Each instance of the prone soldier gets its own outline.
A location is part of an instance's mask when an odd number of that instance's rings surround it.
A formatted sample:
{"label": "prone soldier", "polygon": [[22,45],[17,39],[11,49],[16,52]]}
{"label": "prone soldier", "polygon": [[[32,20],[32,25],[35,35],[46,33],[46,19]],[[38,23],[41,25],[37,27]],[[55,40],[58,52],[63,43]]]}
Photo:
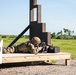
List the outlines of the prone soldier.
{"label": "prone soldier", "polygon": [[3,48],[3,53],[6,53],[4,54],[9,53],[30,53],[28,52],[35,54],[37,54],[42,48],[43,47],[39,47],[39,45],[41,42],[40,38],[38,37],[33,37],[32,40],[22,43],[16,46],[9,47],[5,48]]}

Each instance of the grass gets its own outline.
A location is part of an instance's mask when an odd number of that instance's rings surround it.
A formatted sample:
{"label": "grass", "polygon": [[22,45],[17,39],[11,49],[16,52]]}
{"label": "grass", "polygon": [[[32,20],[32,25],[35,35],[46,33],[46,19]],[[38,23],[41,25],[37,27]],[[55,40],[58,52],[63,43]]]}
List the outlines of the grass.
{"label": "grass", "polygon": [[58,61],[56,60],[48,60],[45,62],[48,62],[54,64]]}
{"label": "grass", "polygon": [[[12,38],[6,37],[8,38],[0,38],[0,40],[3,40],[3,46],[6,47],[16,38]],[[20,44],[20,43],[28,41],[30,39],[28,39],[24,37],[22,38],[21,38],[14,44]]]}
{"label": "grass", "polygon": [[[68,52],[72,54],[72,59],[76,59],[76,40],[64,40],[56,39],[52,39],[51,42],[52,45],[53,43],[53,46],[57,46],[60,47],[60,51],[63,52]],[[0,36],[0,40],[4,39],[2,40],[4,41],[3,46],[6,47],[15,39],[13,38],[8,38],[10,37],[5,38],[1,38]],[[28,39],[24,37],[22,38],[21,38],[15,43],[17,44],[28,41],[30,39]]]}
{"label": "grass", "polygon": [[60,51],[63,52],[68,52],[72,54],[72,59],[76,59],[76,40],[64,40],[52,39],[52,44],[55,46],[59,46],[60,47]]}

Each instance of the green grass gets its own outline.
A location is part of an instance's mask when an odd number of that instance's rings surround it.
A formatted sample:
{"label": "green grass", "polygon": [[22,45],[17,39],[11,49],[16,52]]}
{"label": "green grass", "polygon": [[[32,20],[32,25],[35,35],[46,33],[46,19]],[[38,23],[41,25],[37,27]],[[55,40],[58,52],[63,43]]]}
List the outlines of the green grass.
{"label": "green grass", "polygon": [[48,60],[45,62],[48,62],[54,64],[58,61],[56,60]]}
{"label": "green grass", "polygon": [[[56,39],[52,39],[51,42],[52,45],[53,43],[53,46],[57,46],[60,47],[60,51],[63,52],[68,52],[72,54],[72,58],[75,59],[76,59],[76,40],[64,40]],[[4,39],[2,40],[4,41],[3,46],[6,47],[15,39],[13,38],[8,38],[10,37],[5,38],[1,38],[0,36],[0,40]],[[17,44],[28,41],[28,39],[24,37],[22,38],[21,38],[15,43]]]}
{"label": "green grass", "polygon": [[[3,46],[6,47],[16,38],[12,38],[6,37],[8,38],[0,38],[0,40],[3,40]],[[21,38],[14,44],[20,44],[20,43],[28,41],[30,39],[28,39],[24,37],[22,38]]]}
{"label": "green grass", "polygon": [[72,58],[75,59],[76,59],[76,40],[64,40],[52,39],[52,44],[55,46],[59,46],[60,47],[60,51],[63,52],[68,52],[72,54]]}

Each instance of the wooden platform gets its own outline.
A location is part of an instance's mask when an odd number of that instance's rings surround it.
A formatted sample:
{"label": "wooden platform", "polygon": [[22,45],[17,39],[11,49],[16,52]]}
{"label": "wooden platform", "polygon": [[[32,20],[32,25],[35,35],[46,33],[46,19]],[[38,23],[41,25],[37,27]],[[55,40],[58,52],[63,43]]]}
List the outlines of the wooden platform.
{"label": "wooden platform", "polygon": [[37,55],[33,54],[27,54],[19,53],[16,53],[12,54],[2,54],[2,64],[5,63],[9,63],[22,62],[26,62],[39,61],[53,60],[56,60],[65,59],[65,65],[69,65],[69,61],[71,58],[71,54],[69,53],[38,53]]}

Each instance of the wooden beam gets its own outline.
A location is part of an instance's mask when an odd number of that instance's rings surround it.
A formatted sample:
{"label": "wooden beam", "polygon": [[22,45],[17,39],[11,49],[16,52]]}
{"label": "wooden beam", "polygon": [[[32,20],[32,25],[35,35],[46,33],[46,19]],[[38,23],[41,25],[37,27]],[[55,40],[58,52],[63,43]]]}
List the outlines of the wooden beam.
{"label": "wooden beam", "polygon": [[65,65],[68,65],[69,67],[70,63],[70,59],[65,59]]}
{"label": "wooden beam", "polygon": [[56,60],[65,59],[65,64],[68,65],[69,63],[67,61],[68,58],[70,61],[71,57],[71,54],[67,53],[40,53],[36,55],[34,54],[25,54],[19,53],[21,54],[17,53],[13,53],[15,54],[3,54],[2,57],[2,63],[9,63],[22,62],[28,62],[37,61],[41,61],[52,60]]}

